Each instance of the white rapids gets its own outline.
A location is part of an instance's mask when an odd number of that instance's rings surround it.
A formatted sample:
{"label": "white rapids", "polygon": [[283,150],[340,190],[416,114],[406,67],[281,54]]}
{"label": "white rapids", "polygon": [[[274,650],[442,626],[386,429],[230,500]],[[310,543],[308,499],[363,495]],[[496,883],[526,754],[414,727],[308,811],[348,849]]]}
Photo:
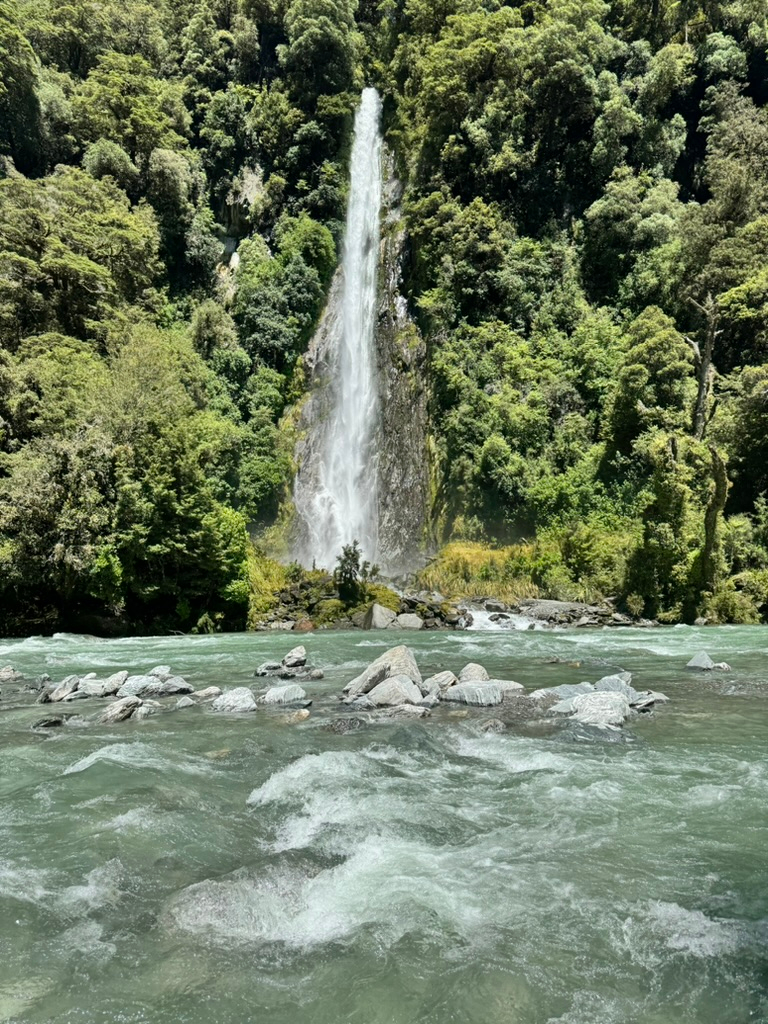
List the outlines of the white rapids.
{"label": "white rapids", "polygon": [[375,88],[364,89],[355,119],[349,195],[343,256],[341,286],[337,299],[340,309],[331,320],[331,335],[328,361],[333,394],[328,416],[311,426],[323,435],[315,440],[311,457],[300,468],[295,481],[294,503],[304,529],[301,560],[332,568],[343,546],[357,540],[366,559],[376,560],[378,541],[376,429],[378,417],[378,396],[375,339],[381,203],[381,101]]}

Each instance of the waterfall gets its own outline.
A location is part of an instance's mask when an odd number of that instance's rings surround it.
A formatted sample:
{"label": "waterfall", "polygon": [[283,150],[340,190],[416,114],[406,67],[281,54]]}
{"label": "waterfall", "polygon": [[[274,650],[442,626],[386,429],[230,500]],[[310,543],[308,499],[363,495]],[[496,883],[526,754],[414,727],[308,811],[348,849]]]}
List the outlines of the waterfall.
{"label": "waterfall", "polygon": [[378,516],[376,431],[379,411],[375,341],[381,205],[381,102],[375,88],[364,89],[354,124],[350,185],[340,281],[333,290],[321,329],[327,395],[320,404],[322,416],[308,415],[309,430],[294,488],[294,500],[302,535],[297,553],[301,561],[332,568],[343,545],[359,540],[364,557],[374,562],[378,548]]}

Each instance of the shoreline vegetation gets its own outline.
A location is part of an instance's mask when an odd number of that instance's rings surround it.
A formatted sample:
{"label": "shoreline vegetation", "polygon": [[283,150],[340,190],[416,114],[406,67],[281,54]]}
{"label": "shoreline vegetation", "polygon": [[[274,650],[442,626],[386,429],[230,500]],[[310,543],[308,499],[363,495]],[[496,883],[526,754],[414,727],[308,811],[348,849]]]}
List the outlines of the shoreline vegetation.
{"label": "shoreline vegetation", "polygon": [[437,593],[449,604],[489,594],[506,605],[547,598],[609,607],[633,621],[757,623],[768,621],[768,33],[760,6],[743,2],[531,2],[315,0],[103,0],[0,0],[0,635],[69,631],[147,633],[253,629],[287,603],[279,595],[298,588],[316,627],[363,614],[373,601],[401,615],[399,600],[370,572],[365,597],[269,556],[288,549],[296,446],[309,378],[304,359],[326,302],[343,243],[352,120],[364,84],[375,85],[383,99],[383,130],[402,192],[397,223],[386,227],[404,241],[397,301],[408,323],[397,352],[423,397],[429,489],[422,549],[435,555],[398,589]]}

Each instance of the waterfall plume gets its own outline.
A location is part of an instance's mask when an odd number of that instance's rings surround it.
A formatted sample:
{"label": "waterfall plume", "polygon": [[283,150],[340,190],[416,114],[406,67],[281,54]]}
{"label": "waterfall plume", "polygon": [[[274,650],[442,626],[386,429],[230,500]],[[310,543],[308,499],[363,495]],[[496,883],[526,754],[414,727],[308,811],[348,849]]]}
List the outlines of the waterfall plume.
{"label": "waterfall plume", "polygon": [[381,184],[381,101],[375,88],[364,89],[354,122],[349,193],[341,273],[331,293],[323,324],[323,358],[327,380],[321,416],[310,417],[311,433],[304,446],[294,488],[294,502],[302,532],[296,553],[301,561],[331,568],[344,545],[359,540],[364,558],[375,561],[379,545],[378,528],[377,459],[376,432],[379,413],[375,336],[380,230]]}

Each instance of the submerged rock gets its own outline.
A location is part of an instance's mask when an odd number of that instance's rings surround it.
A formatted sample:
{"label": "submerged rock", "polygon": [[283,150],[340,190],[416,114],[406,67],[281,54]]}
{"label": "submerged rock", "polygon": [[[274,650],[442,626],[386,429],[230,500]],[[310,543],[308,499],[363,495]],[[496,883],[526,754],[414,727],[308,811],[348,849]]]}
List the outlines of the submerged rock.
{"label": "submerged rock", "polygon": [[197,702],[201,702],[214,699],[222,695],[222,691],[219,687],[211,686],[197,691],[194,691],[192,695]]}
{"label": "submerged rock", "polygon": [[197,706],[195,701],[190,697],[185,695],[178,700],[174,706],[177,709],[183,709],[189,707],[193,707]]}
{"label": "submerged rock", "polygon": [[36,721],[30,728],[34,730],[56,728],[65,725],[65,715],[56,715],[54,716],[47,716]]}
{"label": "submerged rock", "polygon": [[378,718],[405,720],[415,720],[424,718],[430,716],[430,711],[428,708],[407,703],[401,704],[389,707],[378,716]]}
{"label": "submerged rock", "polygon": [[458,682],[461,683],[472,681],[486,681],[490,678],[486,669],[481,665],[477,663],[467,663],[461,670],[458,677]]}
{"label": "submerged rock", "polygon": [[284,724],[290,725],[299,723],[310,718],[310,711],[304,708],[302,708],[294,711],[281,717],[280,721]]}
{"label": "submerged rock", "polygon": [[367,630],[374,629],[386,629],[393,623],[396,618],[395,612],[377,603],[373,603],[368,610],[363,621],[363,628]]}
{"label": "submerged rock", "polygon": [[505,723],[499,719],[488,719],[481,724],[480,727],[481,731],[487,733],[500,733],[506,731],[507,727]]}
{"label": "submerged rock", "polygon": [[142,701],[137,695],[127,695],[111,704],[101,713],[97,720],[101,724],[114,724],[129,719],[142,705]]}
{"label": "submerged rock", "polygon": [[412,651],[406,645],[399,645],[385,652],[373,662],[361,673],[345,686],[344,691],[352,697],[367,693],[383,680],[395,676],[406,676],[417,685],[421,683],[422,678]]}
{"label": "submerged rock", "polygon": [[370,725],[370,718],[356,717],[344,717],[336,719],[327,726],[327,730],[340,735],[344,735],[350,732],[358,731]]}
{"label": "submerged rock", "polygon": [[225,692],[214,700],[211,705],[211,709],[216,712],[223,712],[234,713],[255,711],[257,708],[257,703],[251,690],[245,687],[239,687]]}

